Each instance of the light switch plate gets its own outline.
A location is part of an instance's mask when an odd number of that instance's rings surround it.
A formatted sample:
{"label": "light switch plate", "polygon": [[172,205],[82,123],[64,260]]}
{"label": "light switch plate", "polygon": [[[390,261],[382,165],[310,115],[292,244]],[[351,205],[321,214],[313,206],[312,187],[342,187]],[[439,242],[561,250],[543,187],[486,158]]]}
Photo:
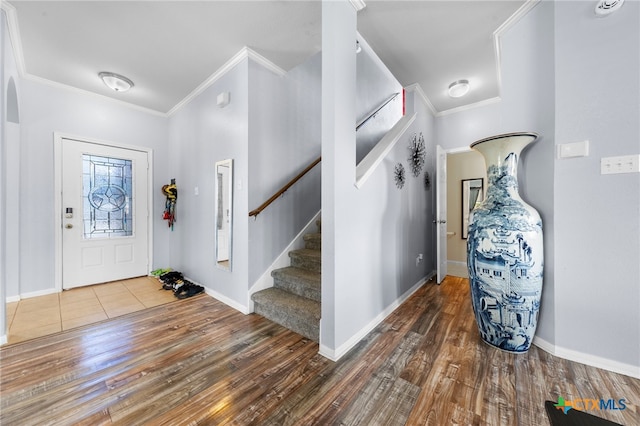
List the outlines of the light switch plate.
{"label": "light switch plate", "polygon": [[585,157],[589,155],[589,140],[584,141],[571,143],[559,144],[557,147],[557,157],[560,158]]}
{"label": "light switch plate", "polygon": [[601,159],[601,174],[635,173],[640,172],[640,155],[628,155],[626,156],[607,157]]}

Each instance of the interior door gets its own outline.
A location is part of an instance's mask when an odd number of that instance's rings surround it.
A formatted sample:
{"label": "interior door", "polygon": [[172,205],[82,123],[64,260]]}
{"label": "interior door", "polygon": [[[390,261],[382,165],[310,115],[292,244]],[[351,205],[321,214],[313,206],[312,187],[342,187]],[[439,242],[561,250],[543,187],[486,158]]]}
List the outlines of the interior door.
{"label": "interior door", "polygon": [[446,171],[447,155],[445,150],[441,146],[437,145],[436,150],[436,217],[435,221],[436,225],[437,251],[437,284],[441,283],[447,274],[447,226],[446,222],[447,214],[447,182]]}
{"label": "interior door", "polygon": [[148,271],[148,157],[146,152],[67,139],[62,139],[62,283],[64,289],[146,275]]}

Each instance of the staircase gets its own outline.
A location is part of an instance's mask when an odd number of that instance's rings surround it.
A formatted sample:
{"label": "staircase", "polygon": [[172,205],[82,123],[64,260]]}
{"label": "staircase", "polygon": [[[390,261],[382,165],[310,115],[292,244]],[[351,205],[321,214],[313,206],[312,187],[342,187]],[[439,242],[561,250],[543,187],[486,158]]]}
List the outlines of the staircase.
{"label": "staircase", "polygon": [[281,325],[314,341],[319,342],[319,325],[321,314],[321,221],[317,220],[318,233],[304,235],[305,248],[291,251],[289,252],[290,266],[272,271],[272,276],[274,280],[274,287],[257,292],[252,295],[255,313]]}

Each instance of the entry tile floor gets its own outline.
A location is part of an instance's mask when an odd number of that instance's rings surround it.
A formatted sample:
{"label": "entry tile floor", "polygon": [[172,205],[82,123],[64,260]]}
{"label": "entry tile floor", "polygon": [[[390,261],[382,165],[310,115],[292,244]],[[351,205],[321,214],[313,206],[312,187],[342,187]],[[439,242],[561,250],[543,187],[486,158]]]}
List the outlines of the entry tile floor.
{"label": "entry tile floor", "polygon": [[71,289],[59,293],[25,299],[7,304],[8,343],[10,344],[62,331],[126,314],[177,300],[172,291],[164,290],[160,281],[153,277],[141,277],[131,279]]}

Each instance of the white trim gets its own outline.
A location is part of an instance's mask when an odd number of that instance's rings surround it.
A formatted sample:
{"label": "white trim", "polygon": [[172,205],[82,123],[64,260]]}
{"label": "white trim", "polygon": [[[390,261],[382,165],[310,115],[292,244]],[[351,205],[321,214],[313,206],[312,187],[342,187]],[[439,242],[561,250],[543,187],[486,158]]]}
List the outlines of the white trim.
{"label": "white trim", "polygon": [[536,6],[540,3],[541,0],[527,0],[522,6],[496,29],[493,33],[494,37],[498,37],[502,36],[505,32],[511,28],[518,22]]}
{"label": "white trim", "polygon": [[19,295],[15,295],[13,296],[7,296],[5,300],[7,304],[8,303],[18,302],[21,300],[21,296]]}
{"label": "white trim", "polygon": [[502,99],[499,97],[495,97],[480,101],[475,103],[469,104],[439,112],[436,115],[436,117],[439,117],[451,114],[474,109],[501,102]]}
{"label": "white trim", "polygon": [[252,294],[265,289],[273,287],[274,283],[271,274],[273,270],[290,266],[290,260],[289,253],[290,251],[304,247],[304,235],[310,232],[312,228],[320,217],[322,211],[319,211],[305,226],[291,242],[274,261],[255,282],[249,290],[248,295],[248,308],[249,312],[254,312],[254,303],[251,297]]}
{"label": "white trim", "polygon": [[273,72],[282,78],[284,76],[288,73],[283,69],[265,57],[256,52],[250,48],[245,46],[240,52],[244,52],[248,58],[259,64],[265,68]]}
{"label": "white trim", "polygon": [[0,346],[5,344],[8,343],[7,335],[0,335]]}
{"label": "white trim", "polygon": [[527,0],[520,8],[494,31],[493,36],[498,92],[498,96],[484,100],[475,103],[462,106],[441,111],[437,111],[424,92],[419,84],[415,83],[405,87],[405,91],[412,91],[416,92],[434,116],[438,117],[488,105],[501,101],[502,82],[501,81],[501,37],[506,31],[512,27],[542,0]]}
{"label": "white trim", "polygon": [[237,53],[203,82],[188,95],[171,109],[166,115],[169,117],[188,104],[199,95],[233,68],[245,59],[251,59],[266,68],[280,76],[286,75],[286,71],[276,65],[261,55],[249,48],[245,46]]}
{"label": "white trim", "polygon": [[464,153],[474,151],[468,146],[464,146],[462,147],[452,148],[445,151],[447,155],[452,154]]}
{"label": "white trim", "polygon": [[30,298],[43,296],[53,294],[55,294],[61,292],[57,289],[53,288],[49,288],[49,289],[40,290],[32,292],[27,293],[23,293],[19,296],[19,300],[22,300]]}
{"label": "white trim", "polygon": [[166,113],[132,103],[117,99],[91,91],[79,88],[54,81],[30,74],[25,72],[24,79],[32,81],[55,88],[66,90],[82,95],[92,97],[102,101],[111,102],[123,107],[143,112],[154,116],[167,117]]}
{"label": "white trim", "polygon": [[6,1],[0,1],[0,9],[4,10],[6,15],[9,35],[10,40],[13,50],[17,68],[20,76],[24,77],[26,72],[25,67],[24,57],[20,34],[16,9]]}
{"label": "white trim", "polygon": [[[0,8],[5,11],[10,40],[13,48],[16,64],[20,77],[29,80],[54,87],[73,91],[85,95],[96,97],[102,100],[108,100],[123,106],[158,116],[169,117],[192,100],[244,59],[249,58],[280,76],[286,75],[286,71],[253,50],[245,46],[228,61],[182,100],[167,112],[159,111],[83,89],[50,80],[27,73],[25,63],[18,22],[17,13],[14,7],[5,1],[0,1]],[[362,0],[351,0],[352,4],[361,3],[363,9],[365,5]]]}
{"label": "white trim", "polygon": [[417,113],[415,113],[410,117],[405,115],[397,122],[391,130],[384,135],[384,136],[362,160],[358,164],[356,168],[356,180],[355,185],[357,189],[361,188],[379,165],[415,120]]}
{"label": "white trim", "polygon": [[576,362],[594,367],[640,379],[640,366],[623,363],[613,360],[557,346],[535,336],[533,342],[539,348],[555,356],[571,361]]}
{"label": "white trim", "polygon": [[392,303],[372,320],[338,348],[334,350],[322,344],[319,347],[319,354],[332,361],[337,361],[362,340],[368,334],[383,321],[396,309],[410,297],[414,293],[431,279],[436,274],[433,270],[431,273],[421,279],[402,295]]}
{"label": "white trim", "polygon": [[405,92],[413,92],[417,93],[419,97],[427,107],[434,117],[438,112],[428,98],[421,87],[417,82],[413,84],[405,87]]}
{"label": "white trim", "polygon": [[540,0],[527,0],[520,8],[496,29],[493,34],[496,71],[498,91],[498,97],[500,97],[502,92],[501,65],[501,39],[504,33],[511,28],[524,16],[540,2]]}
{"label": "white trim", "polygon": [[366,7],[364,0],[349,0],[351,4],[357,12],[358,12]]}
{"label": "white trim", "polygon": [[147,269],[150,270],[153,266],[153,193],[153,150],[149,148],[85,137],[78,136],[60,132],[54,132],[54,221],[54,289],[59,292],[63,291],[62,274],[62,172],[62,140],[67,139],[99,145],[102,145],[146,153],[147,157],[147,222],[148,226],[147,233],[147,245],[148,243],[147,256],[148,262]]}
{"label": "white trim", "polygon": [[205,293],[210,296],[217,300],[234,309],[246,315],[251,313],[247,307],[232,299],[224,295],[189,278],[185,276],[185,279],[191,282],[204,288]]}

